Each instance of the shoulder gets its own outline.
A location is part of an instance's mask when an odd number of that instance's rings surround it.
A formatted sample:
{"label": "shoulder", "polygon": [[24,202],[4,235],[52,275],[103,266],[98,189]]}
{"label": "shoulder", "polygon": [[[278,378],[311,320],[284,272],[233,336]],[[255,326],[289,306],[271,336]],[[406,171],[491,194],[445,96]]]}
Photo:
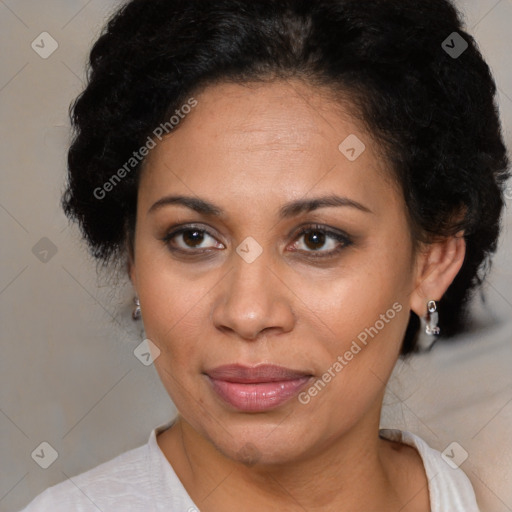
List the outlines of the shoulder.
{"label": "shoulder", "polygon": [[144,445],[126,452],[81,474],[71,477],[60,483],[48,488],[31,501],[21,512],[70,512],[93,512],[115,510],[138,511],[147,511],[151,509],[148,505],[151,494],[148,465],[149,461],[148,445]]}
{"label": "shoulder", "polygon": [[391,429],[384,429],[380,431],[380,436],[386,439],[399,442],[415,448],[421,456],[428,482],[430,502],[432,512],[452,512],[456,510],[463,510],[467,512],[479,512],[474,490],[468,477],[459,466],[462,459],[462,453],[456,453],[459,448],[457,444],[445,451],[444,455],[432,448],[420,437],[410,432]]}

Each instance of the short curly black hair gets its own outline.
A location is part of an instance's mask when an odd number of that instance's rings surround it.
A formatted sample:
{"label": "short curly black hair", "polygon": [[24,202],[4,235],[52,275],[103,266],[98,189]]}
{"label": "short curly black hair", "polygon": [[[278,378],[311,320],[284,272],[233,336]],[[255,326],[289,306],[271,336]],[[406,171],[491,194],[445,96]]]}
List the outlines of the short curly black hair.
{"label": "short curly black hair", "polygon": [[[106,266],[127,257],[133,246],[140,161],[109,189],[109,194],[98,193],[150,137],[156,127],[164,123],[194,92],[214,83],[226,82],[245,83],[293,78],[348,94],[371,134],[381,143],[405,199],[414,243],[463,232],[467,248],[463,266],[439,304],[441,334],[448,338],[463,330],[467,319],[467,304],[473,290],[481,284],[497,246],[509,162],[495,102],[496,85],[473,37],[463,29],[462,16],[449,0],[177,0],[130,0],[115,13],[90,52],[88,85],[70,108],[75,135],[68,154],[68,183],[61,202],[67,217],[78,222],[92,255]],[[420,321],[412,311],[400,353],[408,354],[416,350]]]}

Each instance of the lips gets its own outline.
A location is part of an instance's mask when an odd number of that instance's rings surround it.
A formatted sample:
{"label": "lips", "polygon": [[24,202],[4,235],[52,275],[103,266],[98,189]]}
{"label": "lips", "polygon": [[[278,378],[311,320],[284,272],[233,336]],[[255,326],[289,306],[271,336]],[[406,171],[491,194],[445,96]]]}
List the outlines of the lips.
{"label": "lips", "polygon": [[241,365],[224,365],[205,372],[214,391],[224,402],[236,409],[245,412],[261,412],[274,409],[282,405],[300,392],[312,376],[305,372],[274,365],[260,365],[253,367],[249,367]]}

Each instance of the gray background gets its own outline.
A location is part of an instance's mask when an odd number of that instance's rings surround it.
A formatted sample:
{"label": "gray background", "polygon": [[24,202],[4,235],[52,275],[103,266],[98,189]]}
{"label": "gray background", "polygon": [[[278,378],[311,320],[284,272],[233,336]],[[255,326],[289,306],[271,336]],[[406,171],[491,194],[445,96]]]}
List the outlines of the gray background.
{"label": "gray background", "polygon": [[[175,411],[152,366],[143,366],[132,353],[142,340],[141,325],[130,320],[133,294],[128,279],[113,284],[104,273],[97,276],[95,263],[88,257],[76,226],[69,225],[58,205],[64,182],[66,149],[69,142],[68,105],[82,89],[87,54],[106,18],[120,2],[92,0],[0,0],[0,32],[2,55],[0,74],[1,158],[0,219],[2,266],[0,276],[0,320],[2,341],[0,363],[0,512],[18,510],[44,489],[146,442],[151,429],[173,417]],[[471,332],[460,336],[460,341],[437,347],[433,352],[397,364],[385,402],[382,425],[414,431],[442,452],[454,440],[469,454],[462,466],[472,481],[484,512],[512,511],[512,451],[510,435],[512,428],[512,343],[512,217],[510,213],[512,190],[509,186],[506,222],[502,241],[489,282],[484,286],[485,304],[478,295],[473,304],[475,322]],[[506,144],[512,148],[512,0],[459,0],[469,31],[475,36],[497,80]],[[41,469],[30,455],[45,440],[58,451],[58,459],[47,469]],[[43,60],[30,45],[43,32],[48,32],[60,46],[51,56]],[[55,246],[55,254],[40,251]]]}

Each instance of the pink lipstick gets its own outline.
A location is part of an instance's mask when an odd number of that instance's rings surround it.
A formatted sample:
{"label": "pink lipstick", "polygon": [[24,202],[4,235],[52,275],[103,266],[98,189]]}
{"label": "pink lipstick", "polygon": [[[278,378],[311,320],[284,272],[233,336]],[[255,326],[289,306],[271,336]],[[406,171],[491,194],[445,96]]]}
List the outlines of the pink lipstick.
{"label": "pink lipstick", "polygon": [[288,401],[300,391],[310,379],[311,375],[305,372],[294,370],[279,366],[266,364],[253,367],[234,364],[221,366],[205,372],[214,390],[222,400],[236,409],[246,412],[262,412],[276,408]]}

